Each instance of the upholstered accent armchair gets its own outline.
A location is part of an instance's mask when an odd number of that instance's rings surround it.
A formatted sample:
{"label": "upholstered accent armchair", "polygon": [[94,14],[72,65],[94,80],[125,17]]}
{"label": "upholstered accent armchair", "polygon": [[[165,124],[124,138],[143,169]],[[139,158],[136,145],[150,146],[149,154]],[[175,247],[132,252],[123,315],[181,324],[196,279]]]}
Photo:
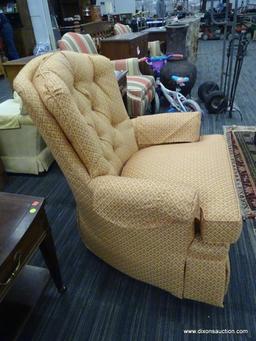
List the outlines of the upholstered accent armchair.
{"label": "upholstered accent armchair", "polygon": [[62,50],[68,50],[81,53],[94,54],[98,54],[98,53],[95,42],[92,38],[90,34],[81,34],[74,32],[66,32],[58,42],[58,47]]}
{"label": "upholstered accent armchair", "polygon": [[[139,116],[144,115],[147,109],[152,109],[150,104],[155,104],[153,101],[157,95],[155,88],[155,80],[153,76],[142,75],[139,68],[139,62],[138,58],[128,58],[126,59],[111,61],[114,63],[116,71],[127,71],[127,109],[130,117],[135,117]],[[64,50],[68,50],[78,52],[92,54],[97,54],[98,52],[93,40],[89,34],[82,34],[71,32],[67,32],[69,33],[64,34],[62,38],[58,43],[60,49],[64,51]],[[152,111],[156,110],[154,106]]]}
{"label": "upholstered accent armchair", "polygon": [[178,113],[143,116],[131,120],[127,115],[114,74],[113,64],[104,56],[80,54],[67,51],[40,56],[28,63],[20,72],[14,82],[14,88],[22,98],[30,114],[66,177],[76,200],[80,234],[85,244],[94,254],[125,274],[163,289],[180,298],[195,300],[223,307],[223,300],[229,284],[229,246],[238,240],[241,230],[241,216],[227,149],[223,136],[219,135],[200,136],[200,113]]}

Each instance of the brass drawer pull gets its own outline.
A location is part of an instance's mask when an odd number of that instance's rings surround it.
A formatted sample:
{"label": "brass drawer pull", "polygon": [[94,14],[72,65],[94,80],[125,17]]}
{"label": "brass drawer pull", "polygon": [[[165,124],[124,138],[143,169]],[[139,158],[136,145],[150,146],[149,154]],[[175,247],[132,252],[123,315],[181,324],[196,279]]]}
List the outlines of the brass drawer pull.
{"label": "brass drawer pull", "polygon": [[19,253],[17,253],[14,258],[17,263],[14,270],[13,271],[8,279],[4,282],[0,282],[0,286],[4,286],[8,285],[11,281],[16,275],[20,268],[21,262],[21,254]]}

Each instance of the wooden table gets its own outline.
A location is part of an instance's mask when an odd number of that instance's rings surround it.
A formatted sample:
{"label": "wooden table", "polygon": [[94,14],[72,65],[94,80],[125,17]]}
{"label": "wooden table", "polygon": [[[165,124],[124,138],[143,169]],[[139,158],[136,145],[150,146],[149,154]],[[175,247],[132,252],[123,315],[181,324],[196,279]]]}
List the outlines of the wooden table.
{"label": "wooden table", "polygon": [[[0,215],[1,219],[0,232],[0,303],[0,340],[12,340],[21,332],[22,328],[29,317],[49,277],[49,272],[59,292],[63,292],[65,288],[63,285],[56,254],[55,247],[51,232],[44,209],[44,199],[42,198],[5,193],[0,193]],[[49,270],[27,265],[32,256],[39,247]]]}
{"label": "wooden table", "polygon": [[153,27],[144,30],[141,32],[146,32],[148,35],[148,41],[157,41],[155,40],[164,41],[166,44],[167,38],[166,27]]}
{"label": "wooden table", "polygon": [[11,87],[13,87],[13,81],[19,72],[28,62],[34,58],[35,58],[34,54],[33,56],[30,56],[22,58],[15,60],[10,61],[3,63],[3,67],[4,69],[5,75],[8,79],[10,83]]}
{"label": "wooden table", "polygon": [[110,37],[101,41],[101,53],[112,60],[119,59],[129,58],[134,57],[140,58],[144,57],[148,55],[148,33],[143,31],[136,33],[127,33]]}

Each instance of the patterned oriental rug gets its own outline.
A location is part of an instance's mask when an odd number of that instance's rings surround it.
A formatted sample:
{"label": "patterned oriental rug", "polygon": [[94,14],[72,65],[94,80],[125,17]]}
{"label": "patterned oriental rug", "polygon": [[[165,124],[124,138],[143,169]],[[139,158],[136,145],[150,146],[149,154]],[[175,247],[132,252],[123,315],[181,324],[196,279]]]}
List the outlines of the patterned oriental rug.
{"label": "patterned oriental rug", "polygon": [[254,143],[254,136],[256,132],[256,126],[223,126],[224,132],[227,142],[231,160],[235,176],[236,185],[238,192],[243,218],[256,218],[256,146]]}

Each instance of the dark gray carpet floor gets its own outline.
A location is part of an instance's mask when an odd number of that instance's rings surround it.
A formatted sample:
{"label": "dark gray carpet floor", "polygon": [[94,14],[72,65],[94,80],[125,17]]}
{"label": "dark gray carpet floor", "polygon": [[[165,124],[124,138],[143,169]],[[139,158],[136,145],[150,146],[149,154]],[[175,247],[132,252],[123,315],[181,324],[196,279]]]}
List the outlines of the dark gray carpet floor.
{"label": "dark gray carpet floor", "polygon": [[[240,241],[231,247],[231,281],[224,309],[186,300],[180,300],[161,290],[134,280],[107,265],[87,250],[82,243],[76,228],[75,205],[72,195],[58,166],[54,164],[48,173],[40,176],[18,175],[9,175],[9,183],[6,187],[6,191],[42,196],[47,198],[46,210],[53,231],[62,272],[68,291],[62,296],[57,293],[52,282],[49,282],[23,334],[22,340],[36,340],[53,341],[57,340],[124,341],[138,341],[227,340],[256,340],[256,238],[253,221],[245,221]],[[203,120],[202,133],[222,133],[222,126],[233,124],[256,125],[254,104],[256,91],[256,45],[254,41],[249,48],[242,73],[238,91],[237,102],[243,112],[243,123],[237,114],[232,119],[222,116],[217,120],[215,116],[206,116]],[[207,80],[218,80],[220,67],[221,43],[217,41],[200,42],[198,61],[198,84]],[[248,329],[248,335],[184,335],[184,329],[208,329],[229,330]],[[44,265],[39,253],[33,259],[33,264]],[[0,82],[0,97],[7,96]]]}

